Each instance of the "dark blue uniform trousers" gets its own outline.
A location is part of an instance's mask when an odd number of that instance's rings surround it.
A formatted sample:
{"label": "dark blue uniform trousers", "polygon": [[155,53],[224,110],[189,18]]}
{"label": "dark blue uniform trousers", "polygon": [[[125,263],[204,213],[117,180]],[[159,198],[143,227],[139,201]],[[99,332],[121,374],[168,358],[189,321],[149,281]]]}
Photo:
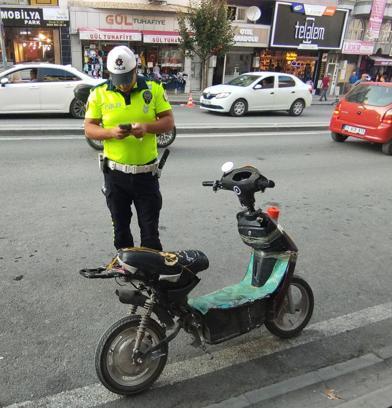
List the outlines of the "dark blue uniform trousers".
{"label": "dark blue uniform trousers", "polygon": [[141,246],[159,250],[163,250],[159,237],[158,224],[159,226],[159,216],[162,205],[162,198],[159,188],[159,182],[157,176],[153,176],[151,172],[134,175],[121,172],[120,171],[107,169],[104,175],[106,192],[105,192],[107,204],[111,214],[114,231],[114,245],[117,249],[134,246],[134,242],[130,228],[132,213],[131,207],[133,203],[136,209],[137,217],[140,230]]}

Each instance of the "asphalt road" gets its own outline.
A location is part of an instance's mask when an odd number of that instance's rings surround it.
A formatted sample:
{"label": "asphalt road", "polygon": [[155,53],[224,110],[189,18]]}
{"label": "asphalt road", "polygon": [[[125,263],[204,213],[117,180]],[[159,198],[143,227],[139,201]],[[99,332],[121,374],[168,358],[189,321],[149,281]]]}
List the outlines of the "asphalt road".
{"label": "asphalt road", "polygon": [[[179,128],[186,126],[192,126],[196,127],[213,125],[228,126],[254,125],[291,124],[295,127],[299,125],[306,124],[319,123],[327,125],[333,109],[332,105],[313,105],[304,111],[303,115],[299,117],[290,117],[287,112],[270,112],[252,113],[244,117],[234,118],[228,115],[224,115],[200,110],[199,107],[189,108],[177,105],[173,107],[176,124]],[[5,136],[7,129],[22,128],[40,128],[49,129],[82,127],[83,121],[71,118],[67,115],[0,115],[0,133]]]}
{"label": "asphalt road", "polygon": [[[193,295],[202,294],[236,282],[243,276],[249,257],[249,249],[242,244],[236,231],[235,214],[240,209],[236,197],[228,192],[215,193],[201,186],[201,180],[219,178],[221,163],[231,159],[236,165],[253,164],[266,176],[276,181],[276,188],[258,197],[260,206],[268,202],[278,203],[282,210],[281,223],[299,246],[298,272],[308,280],[314,290],[316,305],[309,331],[292,343],[274,340],[261,330],[213,348],[223,366],[203,361],[202,353],[189,346],[190,338],[181,334],[170,346],[170,364],[163,374],[157,388],[133,400],[132,406],[201,407],[286,378],[338,362],[390,343],[391,320],[373,306],[389,304],[392,276],[390,272],[392,235],[390,222],[392,181],[390,174],[390,157],[383,155],[377,146],[355,141],[338,144],[331,141],[327,132],[292,134],[265,134],[261,136],[199,137],[179,137],[167,162],[161,182],[164,205],[161,220],[161,235],[165,249],[197,248],[206,252],[210,259],[210,269],[202,273],[202,280]],[[82,140],[64,140],[60,137],[56,140],[0,140],[2,159],[0,163],[1,204],[0,221],[0,407],[62,393],[58,405],[40,402],[14,407],[85,407],[89,406],[130,407],[126,400],[111,401],[114,396],[97,391],[94,367],[94,349],[100,336],[108,326],[126,314],[127,309],[116,301],[113,281],[96,282],[82,279],[77,272],[82,267],[99,265],[113,256],[111,224],[100,188],[102,178],[98,170],[96,155]],[[363,318],[364,310],[375,312],[372,318]],[[88,403],[81,402],[84,389],[88,395]],[[74,397],[70,390],[79,390]],[[200,367],[211,367],[201,372]]]}

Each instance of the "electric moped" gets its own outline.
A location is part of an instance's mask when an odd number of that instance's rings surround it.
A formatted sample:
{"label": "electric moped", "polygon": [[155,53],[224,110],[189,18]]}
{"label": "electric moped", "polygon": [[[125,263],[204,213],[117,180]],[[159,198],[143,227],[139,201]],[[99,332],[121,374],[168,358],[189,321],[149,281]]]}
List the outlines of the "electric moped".
{"label": "electric moped", "polygon": [[272,208],[265,212],[255,208],[255,193],[275,186],[274,182],[265,178],[255,167],[247,166],[235,169],[226,164],[222,167],[223,175],[220,180],[203,182],[203,186],[211,186],[214,191],[229,190],[236,194],[243,208],[237,215],[238,231],[243,242],[252,248],[249,265],[243,279],[238,283],[203,296],[188,298],[189,293],[200,281],[198,273],[208,268],[209,264],[207,256],[199,250],[187,250],[172,252],[157,251],[145,248],[126,248],[119,250],[116,260],[118,267],[80,270],[83,276],[89,278],[119,278],[133,288],[122,287],[115,291],[121,303],[131,305],[130,314],[112,325],[103,335],[98,344],[95,361],[97,374],[104,386],[114,393],[126,395],[136,394],[150,387],[163,371],[168,355],[168,343],[174,339],[182,328],[194,338],[192,345],[201,347],[205,352],[207,344],[217,344],[250,331],[264,324],[271,333],[282,338],[289,338],[298,335],[308,323],[312,315],[314,303],[312,290],[304,279],[294,274],[298,250],[293,241],[277,222],[276,211]]}

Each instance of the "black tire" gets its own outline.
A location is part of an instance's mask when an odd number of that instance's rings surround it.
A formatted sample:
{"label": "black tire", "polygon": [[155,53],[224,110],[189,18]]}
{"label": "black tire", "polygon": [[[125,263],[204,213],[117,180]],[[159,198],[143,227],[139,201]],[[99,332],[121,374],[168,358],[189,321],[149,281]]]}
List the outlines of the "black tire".
{"label": "black tire", "polygon": [[159,134],[157,134],[157,144],[159,148],[163,148],[167,147],[173,143],[176,137],[176,127],[173,127],[173,128],[171,131]]}
{"label": "black tire", "polygon": [[86,137],[86,141],[89,145],[89,146],[98,151],[103,151],[103,145],[102,141],[98,140],[96,140],[90,139]]}
{"label": "black tire", "polygon": [[[266,328],[274,335],[281,338],[291,338],[297,336],[305,327],[308,323],[312,315],[314,307],[314,298],[312,290],[308,283],[302,278],[298,276],[293,276],[289,288],[293,286],[297,288],[301,294],[300,302],[295,303],[296,310],[294,316],[298,315],[298,322],[290,328],[284,327],[284,320],[287,315],[292,316],[294,315],[288,312],[288,304],[287,295],[283,302],[282,306],[274,320],[265,321]],[[292,324],[291,320],[289,324]],[[293,299],[294,303],[295,299]]]}
{"label": "black tire", "polygon": [[336,142],[342,143],[349,137],[347,136],[333,132],[331,132],[331,138]]}
{"label": "black tire", "polygon": [[299,116],[302,114],[305,107],[305,104],[303,100],[301,99],[296,99],[292,104],[289,110],[290,117],[291,116]]}
{"label": "black tire", "polygon": [[382,144],[382,153],[383,153],[387,155],[392,155],[392,141]]}
{"label": "black tire", "polygon": [[85,116],[86,107],[84,102],[82,100],[75,98],[74,98],[71,103],[70,108],[70,113],[72,116],[73,117],[79,119],[83,119]]}
{"label": "black tire", "polygon": [[244,116],[247,113],[248,109],[248,104],[246,100],[241,98],[242,99],[237,99],[232,105],[230,111],[230,115],[236,117]]}
{"label": "black tire", "polygon": [[[141,365],[135,364],[130,360],[137,329],[139,325],[141,316],[134,315],[125,317],[114,324],[107,330],[101,338],[97,347],[95,358],[96,371],[99,379],[106,388],[112,392],[122,395],[131,395],[139,393],[149,388],[156,380],[164,369],[167,360],[168,348],[167,343],[162,346],[161,350],[163,354],[152,361],[149,356]],[[147,323],[146,333],[142,343],[142,350],[151,345],[155,345],[165,338],[165,333],[162,327],[154,320],[150,318]]]}

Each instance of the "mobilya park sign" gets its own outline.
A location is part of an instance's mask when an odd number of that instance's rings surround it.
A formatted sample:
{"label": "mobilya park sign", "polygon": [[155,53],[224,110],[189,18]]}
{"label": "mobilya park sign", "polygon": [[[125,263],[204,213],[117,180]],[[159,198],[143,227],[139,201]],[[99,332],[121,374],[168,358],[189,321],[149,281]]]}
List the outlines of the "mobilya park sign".
{"label": "mobilya park sign", "polygon": [[67,9],[53,8],[44,8],[40,9],[36,8],[8,8],[0,7],[0,13],[4,26],[19,26],[26,27],[24,26],[41,27],[64,26],[68,25],[69,18]]}
{"label": "mobilya park sign", "polygon": [[304,49],[341,49],[348,15],[348,10],[321,6],[309,6],[298,3],[289,3],[277,2],[275,8],[274,20],[271,38],[271,47],[286,47]]}

